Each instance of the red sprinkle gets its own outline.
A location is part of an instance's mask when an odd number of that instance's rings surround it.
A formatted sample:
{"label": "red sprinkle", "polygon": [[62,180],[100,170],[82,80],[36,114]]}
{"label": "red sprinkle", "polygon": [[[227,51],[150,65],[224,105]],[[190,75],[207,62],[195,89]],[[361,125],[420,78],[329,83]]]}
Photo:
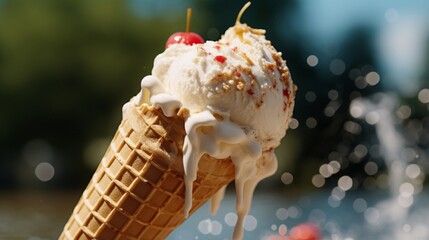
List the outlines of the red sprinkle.
{"label": "red sprinkle", "polygon": [[214,48],[218,50],[220,50],[221,47],[218,45],[217,44]]}
{"label": "red sprinkle", "polygon": [[287,98],[289,98],[290,93],[288,93],[290,92],[286,89],[283,90],[283,95]]}
{"label": "red sprinkle", "polygon": [[252,89],[248,89],[247,92],[249,95],[254,95],[254,93]]}
{"label": "red sprinkle", "polygon": [[241,73],[239,71],[235,70],[235,76],[237,77],[241,77]]}
{"label": "red sprinkle", "polygon": [[226,57],[219,55],[217,56],[213,59],[221,63],[223,63],[228,59]]}

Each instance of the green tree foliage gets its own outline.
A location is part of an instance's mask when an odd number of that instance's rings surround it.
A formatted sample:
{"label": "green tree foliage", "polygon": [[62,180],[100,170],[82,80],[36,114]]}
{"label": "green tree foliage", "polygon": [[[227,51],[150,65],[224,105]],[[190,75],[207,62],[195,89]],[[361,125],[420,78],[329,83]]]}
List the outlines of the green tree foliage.
{"label": "green tree foliage", "polygon": [[[164,18],[163,16],[147,18],[133,14],[126,1],[116,0],[103,1],[47,0],[36,1],[28,0],[5,0],[0,4],[0,142],[1,146],[0,161],[0,184],[12,182],[14,173],[2,166],[15,166],[24,145],[32,139],[43,139],[52,144],[62,162],[71,166],[82,167],[82,152],[85,145],[95,137],[111,137],[119,123],[121,116],[121,106],[139,91],[140,81],[143,76],[150,73],[154,57],[164,49],[165,41],[171,33],[178,30],[178,24],[185,16]],[[66,170],[66,175],[73,170]]]}

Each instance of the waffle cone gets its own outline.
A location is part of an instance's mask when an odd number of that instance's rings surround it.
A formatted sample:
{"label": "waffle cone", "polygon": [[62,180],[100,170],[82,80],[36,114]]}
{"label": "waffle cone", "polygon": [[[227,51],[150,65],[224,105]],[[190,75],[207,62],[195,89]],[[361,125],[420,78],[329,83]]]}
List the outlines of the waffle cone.
{"label": "waffle cone", "polygon": [[[164,239],[184,221],[185,188],[182,155],[182,148],[185,135],[184,124],[184,118],[179,116],[166,117],[161,110],[144,105],[140,107],[131,106],[119,127],[109,147],[86,189],[83,193],[61,235],[59,239]],[[230,159],[216,159],[204,154],[200,161],[197,179],[193,185],[193,206],[190,215],[224,186],[232,181],[235,175],[235,169]]]}

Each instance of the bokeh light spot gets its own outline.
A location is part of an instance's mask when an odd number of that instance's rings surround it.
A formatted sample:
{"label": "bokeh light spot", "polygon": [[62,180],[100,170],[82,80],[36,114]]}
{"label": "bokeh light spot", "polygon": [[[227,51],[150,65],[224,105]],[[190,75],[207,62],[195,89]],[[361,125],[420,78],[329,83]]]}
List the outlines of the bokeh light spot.
{"label": "bokeh light spot", "polygon": [[331,195],[328,199],[328,202],[329,206],[333,207],[331,208],[336,208],[340,206],[341,202],[340,200],[332,196]]}
{"label": "bokeh light spot", "polygon": [[50,163],[46,162],[42,162],[37,165],[35,169],[35,174],[37,178],[41,181],[46,182],[50,180],[54,177],[55,173],[55,169],[54,168]]}
{"label": "bokeh light spot", "polygon": [[367,87],[368,85],[368,84],[365,78],[361,76],[360,76],[356,78],[355,81],[355,86],[359,89],[363,89]]}
{"label": "bokeh light spot", "polygon": [[334,170],[332,166],[328,164],[323,164],[319,167],[319,171],[320,175],[321,175],[325,178],[329,178],[334,172]]}
{"label": "bokeh light spot", "polygon": [[407,182],[403,183],[402,183],[399,188],[399,191],[402,196],[407,197],[412,196],[414,193],[414,187],[411,183]]}
{"label": "bokeh light spot", "polygon": [[331,117],[335,115],[337,109],[333,107],[328,105],[325,109],[324,112],[324,113],[327,117]]}
{"label": "bokeh light spot", "polygon": [[291,173],[287,172],[283,173],[281,176],[281,180],[283,184],[288,185],[292,183],[294,178],[293,179],[293,175]]}
{"label": "bokeh light spot", "polygon": [[333,89],[331,89],[330,91],[329,89],[328,95],[329,99],[333,101],[337,99],[339,96],[339,94],[337,90]]}
{"label": "bokeh light spot", "polygon": [[212,230],[212,226],[211,221],[210,219],[206,219],[201,221],[200,222],[198,225],[198,229],[201,233],[207,235],[205,234],[209,234]]}
{"label": "bokeh light spot", "polygon": [[317,121],[314,117],[310,117],[306,119],[306,126],[309,128],[315,128],[317,125]]}
{"label": "bokeh light spot", "polygon": [[312,183],[315,187],[320,188],[324,186],[325,184],[325,179],[322,175],[318,174],[317,174],[312,177]]}
{"label": "bokeh light spot", "polygon": [[315,101],[317,97],[315,93],[316,92],[310,91],[308,91],[305,95],[305,99],[309,102],[313,102]]}
{"label": "bokeh light spot", "polygon": [[389,186],[389,177],[388,175],[383,173],[383,174],[378,175],[376,179],[376,184],[379,188],[383,189],[387,189]]}
{"label": "bokeh light spot", "polygon": [[327,164],[332,167],[332,174],[334,174],[338,172],[339,172],[340,168],[341,170],[341,165],[338,161],[335,160],[331,161]]}
{"label": "bokeh light spot", "polygon": [[332,189],[331,193],[331,197],[335,199],[336,200],[342,200],[345,196],[345,190],[344,190],[339,187],[336,187]]}
{"label": "bokeh light spot", "polygon": [[340,59],[335,59],[333,60],[332,60],[329,66],[330,71],[335,75],[340,75],[344,73],[346,67],[344,61],[343,61]]}
{"label": "bokeh light spot", "polygon": [[411,115],[412,112],[410,107],[406,105],[401,105],[403,106],[400,106],[396,112],[396,114],[399,118],[404,119],[408,119]]}
{"label": "bokeh light spot", "polygon": [[218,221],[215,220],[211,222],[212,226],[212,229],[211,234],[216,235],[220,235],[222,232],[222,228],[223,228],[221,223]]}
{"label": "bokeh light spot", "polygon": [[398,205],[404,208],[408,208],[408,207],[412,206],[414,201],[413,196],[408,196],[400,195],[397,197],[397,201]]}
{"label": "bokeh light spot", "polygon": [[357,157],[362,158],[366,156],[368,152],[368,150],[366,146],[362,144],[358,144],[354,149],[353,153],[357,156]]}
{"label": "bokeh light spot", "polygon": [[351,177],[347,176],[342,176],[338,181],[338,186],[341,190],[346,191],[350,190],[351,189],[353,185],[353,181]]}
{"label": "bokeh light spot", "polygon": [[354,200],[353,204],[353,208],[356,212],[363,213],[367,208],[367,204],[366,200],[362,199],[363,198],[359,198],[355,200]]}
{"label": "bokeh light spot", "polygon": [[297,119],[293,118],[290,120],[289,127],[291,129],[297,129],[299,126],[299,121]]}
{"label": "bokeh light spot", "polygon": [[318,65],[318,61],[319,61],[317,57],[315,55],[311,55],[307,57],[307,64],[312,67],[314,67]]}
{"label": "bokeh light spot", "polygon": [[354,118],[358,118],[362,116],[363,112],[363,110],[364,110],[362,106],[355,104],[353,104],[350,108],[350,113]]}
{"label": "bokeh light spot", "polygon": [[371,72],[367,74],[365,78],[367,83],[372,86],[373,86],[379,83],[380,79],[380,77],[378,73],[376,72]]}
{"label": "bokeh light spot", "polygon": [[254,216],[250,215],[247,215],[244,220],[243,227],[246,231],[252,231],[256,229],[257,225],[257,220]]}
{"label": "bokeh light spot", "polygon": [[283,208],[279,208],[279,210],[278,208],[276,212],[276,216],[279,220],[283,220],[282,221],[287,219],[288,217],[288,213],[287,209]]}
{"label": "bokeh light spot", "polygon": [[301,215],[301,211],[298,207],[292,206],[287,209],[288,213],[288,216],[291,218],[295,219],[300,217]]}
{"label": "bokeh light spot", "polygon": [[373,111],[369,112],[365,117],[365,120],[368,124],[373,125],[374,125],[378,122],[380,118],[379,113],[375,111]]}
{"label": "bokeh light spot", "polygon": [[362,128],[358,123],[351,121],[347,121],[346,123],[345,121],[343,128],[344,126],[344,130],[346,130],[348,132],[356,135],[360,133],[362,129]]}
{"label": "bokeh light spot", "polygon": [[379,222],[380,214],[379,210],[378,210],[375,208],[367,208],[364,213],[365,220],[369,223],[377,223]]}
{"label": "bokeh light spot", "polygon": [[429,89],[423,89],[419,91],[418,96],[419,101],[423,103],[429,103]]}
{"label": "bokeh light spot", "polygon": [[287,231],[287,226],[285,224],[281,224],[279,227],[278,231],[279,233],[279,235],[284,236],[286,235]]}
{"label": "bokeh light spot", "polygon": [[405,172],[408,177],[412,179],[415,179],[420,175],[421,171],[420,167],[416,164],[411,164],[407,166]]}
{"label": "bokeh light spot", "polygon": [[237,221],[237,217],[236,213],[230,212],[225,215],[224,220],[227,225],[231,227],[234,227]]}
{"label": "bokeh light spot", "polygon": [[213,221],[209,219],[204,219],[206,220],[202,220],[198,225],[198,229],[201,233],[206,235],[209,234],[216,235],[220,235],[222,231],[222,225],[220,222],[213,220]]}
{"label": "bokeh light spot", "polygon": [[371,175],[375,175],[378,171],[378,166],[375,162],[369,161],[371,162],[367,162],[364,167],[364,172],[365,170],[366,174]]}
{"label": "bokeh light spot", "polygon": [[271,226],[271,230],[274,231],[278,230],[277,229],[277,225],[273,224]]}

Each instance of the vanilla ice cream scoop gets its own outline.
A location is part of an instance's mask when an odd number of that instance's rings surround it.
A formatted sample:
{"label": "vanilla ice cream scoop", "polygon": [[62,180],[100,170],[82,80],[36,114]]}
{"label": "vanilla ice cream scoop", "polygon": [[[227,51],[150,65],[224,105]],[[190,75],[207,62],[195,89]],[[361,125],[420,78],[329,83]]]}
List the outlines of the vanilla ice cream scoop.
{"label": "vanilla ice cream scoop", "polygon": [[[184,181],[186,187],[184,213],[186,217],[192,206],[193,183],[197,179],[198,163],[203,155],[207,154],[217,159],[230,159],[235,168],[235,186],[237,194],[237,222],[232,239],[242,239],[244,219],[250,208],[254,190],[259,181],[273,174],[277,169],[277,160],[274,151],[285,134],[292,115],[296,88],[291,79],[290,74],[285,62],[264,35],[264,30],[254,29],[237,21],[234,27],[229,28],[219,41],[208,41],[203,44],[186,45],[182,44],[173,44],[155,58],[152,74],[142,79],[140,93],[124,106],[124,116],[130,104],[151,104],[161,108],[165,116],[172,116],[178,113],[178,109],[184,109],[188,114],[184,124],[186,135],[184,139],[183,151]],[[223,196],[225,187],[212,199],[212,211],[216,211]]]}
{"label": "vanilla ice cream scoop", "polygon": [[291,80],[289,71],[280,53],[273,48],[270,41],[265,39],[264,30],[253,29],[244,24],[237,24],[227,30],[223,37],[218,41],[208,41],[204,44],[198,44],[190,46],[181,44],[172,45],[155,58],[152,75],[156,77],[164,84],[165,90],[180,100],[184,106],[193,113],[197,113],[207,109],[222,116],[228,116],[231,121],[243,127],[247,134],[252,134],[261,144],[264,151],[278,146],[286,131],[293,110],[295,88]]}

